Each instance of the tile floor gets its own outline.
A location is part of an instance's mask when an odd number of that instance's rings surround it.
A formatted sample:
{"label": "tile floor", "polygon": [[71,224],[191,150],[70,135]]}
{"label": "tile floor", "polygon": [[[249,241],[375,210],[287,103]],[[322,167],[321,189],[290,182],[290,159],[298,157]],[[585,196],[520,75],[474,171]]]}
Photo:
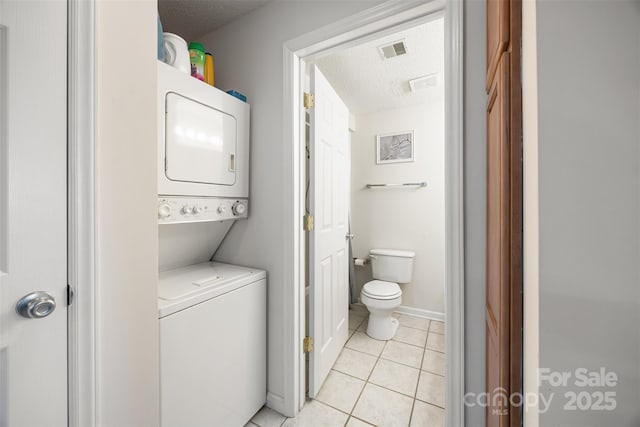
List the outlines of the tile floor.
{"label": "tile floor", "polygon": [[309,400],[296,418],[288,418],[266,407],[262,408],[245,427],[332,427],[336,426],[357,427],[363,426],[434,427],[444,426],[445,365],[444,344],[444,323],[401,314],[393,314],[401,323],[393,339],[387,342],[371,339],[365,333],[368,313],[364,306],[355,306],[350,310],[349,327],[350,337],[329,374],[322,388],[314,400]]}

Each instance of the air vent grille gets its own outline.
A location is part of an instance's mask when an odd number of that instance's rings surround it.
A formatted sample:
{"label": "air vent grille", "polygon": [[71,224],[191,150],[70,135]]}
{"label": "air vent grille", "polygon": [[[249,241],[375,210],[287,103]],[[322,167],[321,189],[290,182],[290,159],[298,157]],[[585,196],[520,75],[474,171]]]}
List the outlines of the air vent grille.
{"label": "air vent grille", "polygon": [[387,45],[379,46],[378,49],[383,59],[390,59],[399,56],[404,55],[408,53],[407,46],[404,40],[400,40]]}

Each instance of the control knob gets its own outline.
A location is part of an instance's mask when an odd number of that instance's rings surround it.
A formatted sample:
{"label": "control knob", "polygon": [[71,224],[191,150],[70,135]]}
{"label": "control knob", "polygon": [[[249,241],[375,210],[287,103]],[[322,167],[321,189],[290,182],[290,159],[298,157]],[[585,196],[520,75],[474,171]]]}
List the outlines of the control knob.
{"label": "control knob", "polygon": [[246,207],[243,203],[239,202],[235,202],[232,207],[232,211],[235,216],[239,216],[245,213],[246,211]]}
{"label": "control knob", "polygon": [[171,208],[169,204],[167,203],[163,203],[159,206],[158,211],[158,217],[161,219],[165,219],[171,216]]}
{"label": "control knob", "polygon": [[227,209],[226,206],[222,205],[221,205],[217,208],[217,212],[220,214],[222,214],[226,213]]}
{"label": "control knob", "polygon": [[184,205],[181,210],[182,213],[185,214],[190,214],[192,211],[191,207],[187,205]]}

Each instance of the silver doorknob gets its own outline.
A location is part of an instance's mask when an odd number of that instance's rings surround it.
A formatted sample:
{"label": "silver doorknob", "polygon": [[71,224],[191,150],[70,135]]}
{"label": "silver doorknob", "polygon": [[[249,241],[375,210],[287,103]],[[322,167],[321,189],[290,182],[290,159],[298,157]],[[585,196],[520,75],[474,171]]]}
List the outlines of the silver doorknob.
{"label": "silver doorknob", "polygon": [[54,311],[56,307],[55,298],[48,293],[43,291],[38,291],[29,294],[21,298],[16,305],[16,312],[26,318],[32,318],[37,319],[46,317]]}
{"label": "silver doorknob", "polygon": [[347,234],[346,234],[345,238],[348,239],[349,239],[353,240],[354,236],[353,234],[349,233]]}

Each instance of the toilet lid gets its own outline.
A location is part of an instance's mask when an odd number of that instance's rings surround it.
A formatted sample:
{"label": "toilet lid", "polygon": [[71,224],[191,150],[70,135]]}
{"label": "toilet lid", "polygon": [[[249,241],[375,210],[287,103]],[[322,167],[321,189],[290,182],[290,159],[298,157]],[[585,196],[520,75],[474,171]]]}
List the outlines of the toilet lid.
{"label": "toilet lid", "polygon": [[376,299],[384,299],[384,300],[396,298],[402,294],[401,290],[397,283],[377,280],[372,281],[368,282],[363,286],[362,293],[371,298]]}

